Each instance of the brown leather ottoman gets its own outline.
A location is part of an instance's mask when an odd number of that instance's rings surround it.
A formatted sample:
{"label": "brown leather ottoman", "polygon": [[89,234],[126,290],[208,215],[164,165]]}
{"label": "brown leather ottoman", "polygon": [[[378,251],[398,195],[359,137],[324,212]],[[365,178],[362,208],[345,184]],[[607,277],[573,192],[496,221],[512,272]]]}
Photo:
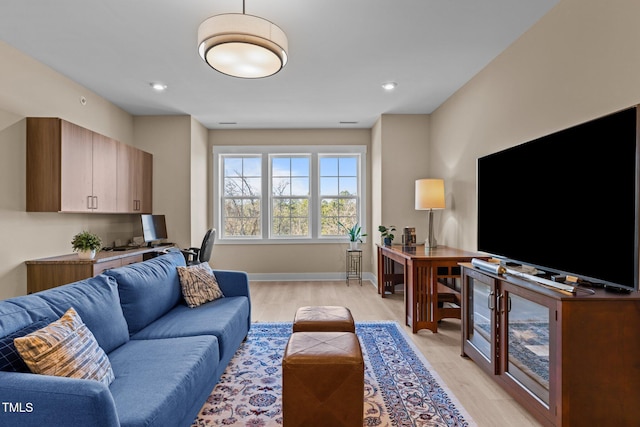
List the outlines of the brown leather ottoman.
{"label": "brown leather ottoman", "polygon": [[293,323],[293,332],[309,332],[313,331],[326,332],[355,332],[355,327],[354,320],[350,311],[348,308],[339,306],[306,306],[298,308],[295,315]]}
{"label": "brown leather ottoman", "polygon": [[361,427],[363,423],[364,397],[364,364],[358,337],[352,332],[295,332],[291,336],[286,347],[282,363],[282,372],[283,390],[282,394],[283,422],[284,427],[348,427]]}

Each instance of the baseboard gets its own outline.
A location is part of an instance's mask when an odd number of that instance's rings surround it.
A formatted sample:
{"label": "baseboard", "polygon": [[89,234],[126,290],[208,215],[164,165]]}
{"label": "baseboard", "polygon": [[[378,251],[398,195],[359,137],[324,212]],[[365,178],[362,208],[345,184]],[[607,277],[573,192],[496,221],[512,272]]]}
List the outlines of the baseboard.
{"label": "baseboard", "polygon": [[[249,279],[251,281],[334,281],[345,280],[345,272],[336,272],[334,273],[248,273]],[[372,273],[366,272],[362,274],[362,280],[372,282],[374,286],[377,286],[377,277]]]}

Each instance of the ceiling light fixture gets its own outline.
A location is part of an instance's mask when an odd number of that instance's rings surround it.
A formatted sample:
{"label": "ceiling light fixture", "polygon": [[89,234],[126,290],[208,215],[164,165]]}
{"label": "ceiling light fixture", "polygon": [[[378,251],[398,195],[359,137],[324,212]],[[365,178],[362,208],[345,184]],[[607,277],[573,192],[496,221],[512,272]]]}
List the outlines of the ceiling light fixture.
{"label": "ceiling light fixture", "polygon": [[395,82],[387,82],[383,84],[382,83],[382,88],[386,90],[386,91],[390,91],[396,88],[397,87],[397,83]]}
{"label": "ceiling light fixture", "polygon": [[160,92],[161,92],[167,89],[167,85],[160,83],[157,82],[154,82],[150,83],[150,85],[155,91]]}
{"label": "ceiling light fixture", "polygon": [[283,30],[271,22],[259,17],[245,14],[245,5],[243,0],[243,9],[242,14],[234,13],[217,15],[210,17],[201,23],[198,29],[198,50],[201,57],[212,68],[224,74],[241,78],[261,78],[270,76],[278,72],[286,65],[288,58],[288,40]]}

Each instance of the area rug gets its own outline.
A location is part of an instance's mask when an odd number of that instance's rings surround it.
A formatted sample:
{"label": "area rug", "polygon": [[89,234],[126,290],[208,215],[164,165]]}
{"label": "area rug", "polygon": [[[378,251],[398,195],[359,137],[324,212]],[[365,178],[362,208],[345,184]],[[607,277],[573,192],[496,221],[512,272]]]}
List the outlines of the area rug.
{"label": "area rug", "polygon": [[[426,360],[395,322],[358,323],[355,328],[361,343],[365,364],[364,426],[475,426],[470,417],[430,367]],[[242,426],[261,427],[282,426],[283,421],[281,403],[282,386],[281,381],[281,365],[283,352],[291,332],[292,323],[253,323],[248,338],[242,345],[232,360],[194,422],[193,427],[216,426]]]}

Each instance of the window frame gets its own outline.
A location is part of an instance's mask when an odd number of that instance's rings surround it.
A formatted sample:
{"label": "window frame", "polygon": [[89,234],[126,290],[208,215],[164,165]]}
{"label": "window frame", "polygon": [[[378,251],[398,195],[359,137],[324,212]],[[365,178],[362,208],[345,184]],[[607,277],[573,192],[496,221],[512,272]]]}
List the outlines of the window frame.
{"label": "window frame", "polygon": [[[325,145],[317,146],[295,145],[263,145],[258,146],[212,146],[213,166],[212,180],[213,208],[213,224],[219,230],[216,244],[300,244],[323,243],[345,243],[348,239],[346,233],[336,236],[320,236],[321,227],[320,220],[320,181],[319,158],[334,155],[339,156],[352,155],[358,157],[357,204],[359,223],[363,231],[367,234],[366,207],[366,193],[367,147],[363,145]],[[277,237],[271,237],[272,196],[271,191],[271,155],[280,157],[288,155],[295,157],[308,155],[310,160],[310,170],[309,174],[310,186],[310,219],[309,225],[310,237],[299,236]],[[252,155],[261,156],[262,167],[261,198],[261,236],[225,236],[223,225],[224,218],[222,210],[223,179],[222,159],[227,155],[247,156]]]}

